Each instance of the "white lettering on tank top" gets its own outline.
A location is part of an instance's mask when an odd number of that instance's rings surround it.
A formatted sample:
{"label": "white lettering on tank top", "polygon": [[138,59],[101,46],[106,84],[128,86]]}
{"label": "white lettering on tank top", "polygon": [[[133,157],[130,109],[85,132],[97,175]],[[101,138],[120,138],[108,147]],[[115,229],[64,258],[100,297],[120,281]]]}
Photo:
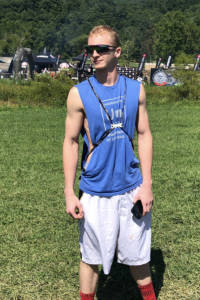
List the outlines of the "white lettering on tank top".
{"label": "white lettering on tank top", "polygon": [[[123,94],[122,96],[115,97],[113,98],[101,100],[108,111],[112,120],[114,123],[118,123],[122,121],[122,110],[123,109],[119,108],[120,103],[121,105],[122,106],[124,98]],[[112,142],[118,139],[124,139],[125,137],[125,136],[121,129],[117,129],[117,128],[112,132],[110,133],[106,139],[107,142]],[[100,104],[102,119],[104,126],[105,131],[110,128],[105,122],[105,118],[109,119],[108,118],[105,114],[101,106]],[[124,121],[126,117],[126,106],[124,109]],[[110,109],[111,104],[113,107],[111,108]],[[114,107],[114,106],[116,106],[116,110]]]}

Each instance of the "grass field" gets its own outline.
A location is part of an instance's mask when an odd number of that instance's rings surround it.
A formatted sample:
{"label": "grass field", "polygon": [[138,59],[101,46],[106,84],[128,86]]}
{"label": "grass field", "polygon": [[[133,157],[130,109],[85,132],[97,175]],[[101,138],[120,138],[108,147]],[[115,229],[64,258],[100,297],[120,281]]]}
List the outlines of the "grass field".
{"label": "grass field", "polygon": [[[63,192],[62,147],[64,135],[64,129],[65,109],[45,108],[11,108],[1,107],[0,112],[1,139],[0,144],[0,282],[0,300],[34,300],[38,299],[47,300],[79,300],[78,271],[79,261],[78,230],[77,223],[65,214],[65,206]],[[150,104],[149,111],[152,131],[154,138],[154,166],[153,171],[155,202],[153,213],[152,268],[153,278],[159,300],[191,300],[200,299],[199,293],[200,287],[200,211],[199,207],[200,175],[200,158],[199,151],[200,129],[199,123],[200,109],[199,104],[177,103],[175,104]],[[114,263],[110,275],[105,277],[101,272],[97,300],[140,300],[136,288],[129,276],[128,268]]]}

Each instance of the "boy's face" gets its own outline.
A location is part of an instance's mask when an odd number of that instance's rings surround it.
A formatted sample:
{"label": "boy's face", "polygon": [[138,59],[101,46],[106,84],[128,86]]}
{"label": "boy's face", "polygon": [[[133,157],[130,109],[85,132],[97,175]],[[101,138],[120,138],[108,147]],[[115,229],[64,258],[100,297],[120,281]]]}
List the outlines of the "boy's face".
{"label": "boy's face", "polygon": [[100,32],[102,33],[93,34],[89,36],[88,41],[88,46],[102,45],[106,45],[111,46],[109,51],[107,52],[98,53],[98,51],[94,50],[90,56],[92,64],[94,65],[95,69],[108,69],[111,67],[115,66],[117,62],[117,58],[120,57],[121,52],[121,48],[119,47],[115,47],[114,44],[113,39],[110,33],[106,32]]}

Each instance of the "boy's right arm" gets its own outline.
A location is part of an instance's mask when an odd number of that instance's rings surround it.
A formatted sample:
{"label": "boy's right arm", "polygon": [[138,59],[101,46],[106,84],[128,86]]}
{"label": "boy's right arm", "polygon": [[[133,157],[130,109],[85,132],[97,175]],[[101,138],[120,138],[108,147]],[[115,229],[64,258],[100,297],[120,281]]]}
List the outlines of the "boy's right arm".
{"label": "boy's right arm", "polygon": [[83,216],[83,212],[82,207],[79,200],[76,196],[74,191],[74,187],[76,175],[76,172],[78,161],[79,135],[83,124],[84,116],[84,112],[82,102],[79,95],[77,88],[73,87],[70,91],[68,96],[67,103],[67,115],[65,125],[65,136],[63,146],[63,162],[65,181],[65,190],[66,208],[66,212],[76,219],[81,219]]}

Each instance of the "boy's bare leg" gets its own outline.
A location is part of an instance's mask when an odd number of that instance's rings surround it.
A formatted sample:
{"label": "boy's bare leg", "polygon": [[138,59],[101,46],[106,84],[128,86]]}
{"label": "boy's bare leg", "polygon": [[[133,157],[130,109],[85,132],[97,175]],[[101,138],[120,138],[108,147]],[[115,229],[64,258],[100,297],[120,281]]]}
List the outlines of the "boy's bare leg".
{"label": "boy's bare leg", "polygon": [[138,266],[130,266],[130,271],[133,278],[137,283],[137,284],[143,286],[141,285],[146,285],[150,283],[152,281],[151,276],[150,268],[149,263],[146,264]]}
{"label": "boy's bare leg", "polygon": [[156,297],[152,281],[151,277],[151,273],[149,263],[139,266],[131,266],[130,269],[132,277],[134,278],[137,283],[139,289],[143,300],[156,300]]}
{"label": "boy's bare leg", "polygon": [[93,293],[96,291],[96,288],[98,280],[98,265],[90,265],[85,263],[81,261],[80,264],[80,270],[79,274],[80,278],[80,290],[81,292],[86,294]]}

